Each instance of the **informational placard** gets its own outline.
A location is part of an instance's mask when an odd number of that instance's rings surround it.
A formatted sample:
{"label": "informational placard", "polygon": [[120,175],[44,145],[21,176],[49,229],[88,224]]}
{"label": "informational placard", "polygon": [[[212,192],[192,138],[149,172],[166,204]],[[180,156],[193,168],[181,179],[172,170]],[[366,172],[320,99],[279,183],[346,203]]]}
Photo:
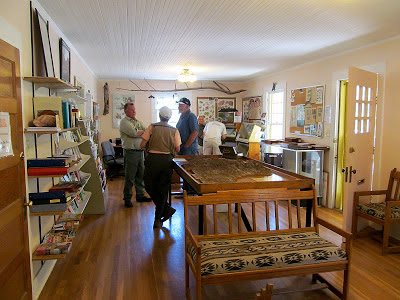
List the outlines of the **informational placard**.
{"label": "informational placard", "polygon": [[317,86],[313,86],[291,90],[290,99],[290,133],[301,135],[306,135],[319,137],[323,137],[324,106],[325,85],[321,85]]}
{"label": "informational placard", "polygon": [[13,151],[11,135],[10,117],[8,112],[0,112],[0,158],[14,155]]}

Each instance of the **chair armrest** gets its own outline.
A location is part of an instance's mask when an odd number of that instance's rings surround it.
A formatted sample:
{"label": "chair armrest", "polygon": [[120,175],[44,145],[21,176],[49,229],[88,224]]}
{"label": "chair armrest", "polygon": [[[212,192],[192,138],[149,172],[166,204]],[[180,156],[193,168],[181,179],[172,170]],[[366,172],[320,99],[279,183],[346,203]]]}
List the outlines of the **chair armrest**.
{"label": "chair armrest", "polygon": [[376,195],[386,194],[387,190],[378,190],[374,191],[357,191],[356,190],[355,195],[361,196]]}
{"label": "chair armrest", "polygon": [[353,200],[354,208],[358,205],[359,201],[359,197],[364,196],[381,195],[383,195],[387,193],[387,190],[378,190],[374,191],[358,191],[354,192],[354,196]]}
{"label": "chair armrest", "polygon": [[351,233],[340,228],[318,217],[316,217],[316,223],[319,225],[321,225],[342,236],[342,237],[346,238],[346,241],[352,239],[352,235]]}
{"label": "chair armrest", "polygon": [[110,155],[104,155],[103,158],[104,163],[109,164],[111,162],[115,164],[116,164],[116,160],[114,156]]}
{"label": "chair armrest", "polygon": [[400,206],[400,200],[388,200],[387,202],[386,200],[386,205],[391,208],[391,207],[396,206]]}
{"label": "chair armrest", "polygon": [[186,235],[190,241],[194,246],[195,248],[197,253],[200,254],[200,246],[197,240],[192,232],[188,226],[185,226],[185,229]]}

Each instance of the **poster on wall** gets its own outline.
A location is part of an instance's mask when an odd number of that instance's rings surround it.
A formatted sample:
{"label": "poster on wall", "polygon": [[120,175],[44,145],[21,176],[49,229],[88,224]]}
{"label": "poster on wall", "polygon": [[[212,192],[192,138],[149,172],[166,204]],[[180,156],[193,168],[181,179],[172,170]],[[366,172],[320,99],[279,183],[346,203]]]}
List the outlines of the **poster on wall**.
{"label": "poster on wall", "polygon": [[262,111],[262,96],[253,96],[251,97],[247,97],[242,99],[243,123],[244,122],[249,122],[252,120],[259,120],[261,119]]}
{"label": "poster on wall", "polygon": [[215,98],[213,97],[207,98],[209,97],[198,97],[197,100],[197,116],[204,116],[204,122],[207,123],[215,120],[215,114],[216,116],[215,109]]}
{"label": "poster on wall", "polygon": [[121,119],[125,117],[124,109],[124,105],[127,103],[135,103],[135,95],[131,94],[113,94],[112,97],[112,107],[113,115],[112,119],[113,123],[113,128],[119,128]]}
{"label": "poster on wall", "polygon": [[14,155],[13,152],[12,142],[11,138],[11,134],[10,117],[8,112],[0,112],[0,158]]}
{"label": "poster on wall", "polygon": [[249,109],[250,99],[248,98],[243,98],[242,101],[242,108],[243,122],[249,122]]}

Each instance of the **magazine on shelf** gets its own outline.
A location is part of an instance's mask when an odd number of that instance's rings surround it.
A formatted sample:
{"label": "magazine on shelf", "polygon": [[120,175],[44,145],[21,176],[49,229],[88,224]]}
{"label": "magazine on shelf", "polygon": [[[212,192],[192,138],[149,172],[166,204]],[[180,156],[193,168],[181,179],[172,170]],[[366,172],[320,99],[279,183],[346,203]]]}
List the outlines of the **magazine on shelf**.
{"label": "magazine on shelf", "polygon": [[58,231],[51,231],[46,234],[43,239],[43,242],[41,243],[59,243],[72,242],[76,235],[76,231],[74,230],[60,230]]}
{"label": "magazine on shelf", "polygon": [[66,242],[64,243],[44,243],[38,246],[38,247],[35,251],[34,255],[38,256],[47,255],[52,255],[67,254],[69,251],[72,244],[72,242]]}

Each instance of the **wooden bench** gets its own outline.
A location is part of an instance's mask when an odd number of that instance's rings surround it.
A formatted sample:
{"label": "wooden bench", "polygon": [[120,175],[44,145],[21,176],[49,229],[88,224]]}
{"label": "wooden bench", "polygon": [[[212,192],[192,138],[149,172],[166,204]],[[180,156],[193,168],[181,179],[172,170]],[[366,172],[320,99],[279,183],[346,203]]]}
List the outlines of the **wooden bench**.
{"label": "wooden bench", "polygon": [[[351,240],[351,234],[317,217],[317,203],[315,187],[311,190],[303,191],[296,189],[285,189],[281,188],[220,191],[216,193],[189,197],[184,191],[185,233],[185,266],[186,292],[187,298],[191,298],[189,286],[189,266],[196,281],[196,299],[201,299],[201,288],[206,285],[313,274],[313,282],[319,281],[341,298],[346,299],[349,288],[349,275]],[[320,225],[326,227],[346,239],[345,250],[322,238],[318,234]],[[344,270],[343,289],[336,288],[317,273],[330,272]],[[303,213],[299,205],[301,201],[313,201],[313,227],[305,227]],[[195,235],[193,230],[199,205],[203,206],[204,235]],[[248,216],[252,223],[253,232],[242,232],[241,207]],[[228,205],[228,212],[224,213],[217,212],[217,205]],[[212,234],[208,233],[208,227],[212,228]]]}

